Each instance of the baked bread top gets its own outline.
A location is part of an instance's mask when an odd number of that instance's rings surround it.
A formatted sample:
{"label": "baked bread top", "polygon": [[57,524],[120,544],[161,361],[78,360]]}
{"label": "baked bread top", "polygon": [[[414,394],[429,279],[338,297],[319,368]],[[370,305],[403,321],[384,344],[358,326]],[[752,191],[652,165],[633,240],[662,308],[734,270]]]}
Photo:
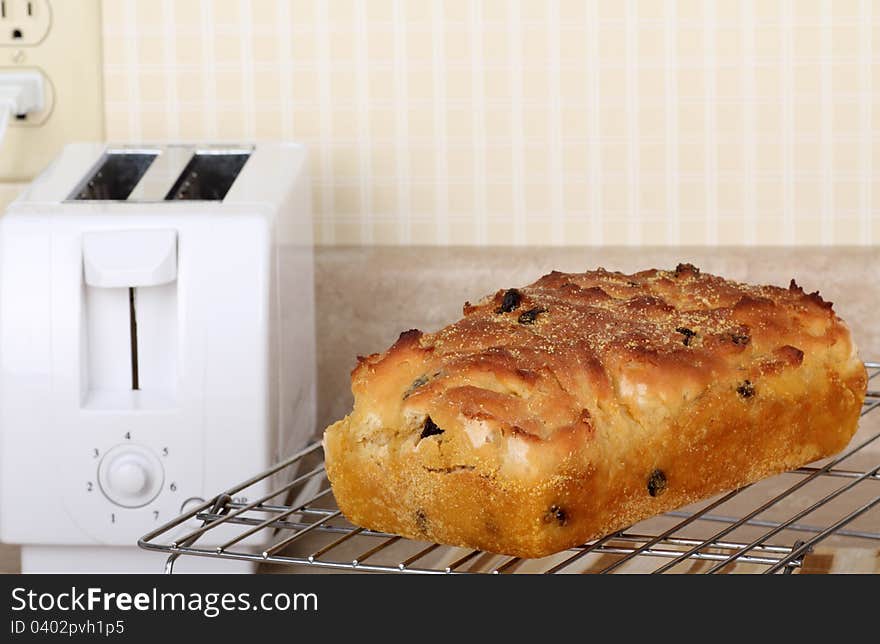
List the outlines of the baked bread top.
{"label": "baked bread top", "polygon": [[[688,263],[671,270],[648,270],[629,275],[600,269],[574,275],[554,271],[524,288],[501,290],[475,304],[465,303],[463,319],[434,333],[407,330],[388,351],[362,358],[352,373],[352,389],[356,399],[350,427],[377,450],[414,450],[427,467],[442,472],[471,470],[491,476],[501,474],[525,483],[542,480],[562,462],[586,464],[623,451],[614,446],[619,441],[638,446],[640,434],[668,425],[697,400],[722,412],[730,404],[748,405],[762,395],[763,380],[771,379],[775,397],[803,393],[803,384],[814,378],[839,378],[853,383],[851,390],[864,389],[864,370],[846,327],[818,293],[806,293],[792,280],[789,288],[745,285],[702,272]],[[597,428],[605,428],[599,441]]]}

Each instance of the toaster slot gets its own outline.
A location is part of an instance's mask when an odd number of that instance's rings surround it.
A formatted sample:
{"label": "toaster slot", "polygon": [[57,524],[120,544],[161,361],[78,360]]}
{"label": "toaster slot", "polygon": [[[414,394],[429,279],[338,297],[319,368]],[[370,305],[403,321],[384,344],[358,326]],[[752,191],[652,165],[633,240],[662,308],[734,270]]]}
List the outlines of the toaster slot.
{"label": "toaster slot", "polygon": [[93,172],[78,186],[71,197],[75,200],[126,200],[158,155],[158,152],[138,150],[139,151],[108,151],[102,156]]}
{"label": "toaster slot", "polygon": [[138,340],[137,331],[137,317],[135,301],[135,295],[136,291],[134,287],[128,287],[128,293],[129,315],[130,339],[131,361],[130,360],[131,370],[131,390],[140,390],[139,379]]}
{"label": "toaster slot", "polygon": [[178,309],[177,304],[177,281],[154,286],[120,287],[108,288],[84,285],[84,332],[82,350],[83,363],[82,382],[82,406],[92,409],[158,408],[172,406],[176,395],[178,339],[177,332]]}
{"label": "toaster slot", "polygon": [[177,381],[178,314],[177,261],[177,231],[172,229],[89,230],[82,235],[83,279],[83,330],[81,352],[83,368],[81,375],[83,407],[93,409],[127,409],[166,408],[174,404]]}
{"label": "toaster slot", "polygon": [[244,150],[224,151],[199,151],[194,154],[166,196],[164,200],[205,200],[222,201],[250,156],[250,152]]}

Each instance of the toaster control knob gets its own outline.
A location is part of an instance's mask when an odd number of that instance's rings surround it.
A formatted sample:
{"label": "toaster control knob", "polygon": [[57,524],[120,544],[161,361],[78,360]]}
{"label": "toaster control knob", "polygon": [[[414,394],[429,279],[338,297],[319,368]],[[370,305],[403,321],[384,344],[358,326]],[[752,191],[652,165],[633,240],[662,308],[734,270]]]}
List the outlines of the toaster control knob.
{"label": "toaster control knob", "polygon": [[164,478],[164,471],[161,463],[152,451],[141,446],[129,444],[116,446],[107,452],[99,464],[98,479],[102,491],[109,500],[118,505],[131,508],[140,507],[152,501],[160,492]]}
{"label": "toaster control knob", "polygon": [[117,463],[107,476],[111,489],[124,496],[139,496],[146,486],[148,482],[149,473],[142,463],[138,463],[135,459],[118,459],[123,462]]}

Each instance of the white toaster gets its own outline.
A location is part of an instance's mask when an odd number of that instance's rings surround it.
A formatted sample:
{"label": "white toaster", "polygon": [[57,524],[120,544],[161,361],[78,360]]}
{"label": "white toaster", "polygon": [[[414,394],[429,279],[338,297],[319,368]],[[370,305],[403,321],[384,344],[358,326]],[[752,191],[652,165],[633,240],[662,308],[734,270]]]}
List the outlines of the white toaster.
{"label": "white toaster", "polygon": [[0,541],[22,544],[22,571],[161,571],[161,558],[136,548],[137,538],[197,503],[258,472],[304,445],[315,429],[314,305],[311,207],[305,148],[296,144],[120,146],[72,144],[12,203],[0,221]]}

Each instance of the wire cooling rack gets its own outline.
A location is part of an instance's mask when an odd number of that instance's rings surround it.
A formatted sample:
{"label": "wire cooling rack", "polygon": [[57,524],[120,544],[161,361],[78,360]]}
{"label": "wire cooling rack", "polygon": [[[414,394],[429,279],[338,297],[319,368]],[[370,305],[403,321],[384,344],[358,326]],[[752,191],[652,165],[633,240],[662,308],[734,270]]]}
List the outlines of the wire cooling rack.
{"label": "wire cooling rack", "polygon": [[[347,522],[336,507],[326,477],[320,444],[316,443],[274,467],[222,493],[139,539],[139,546],[145,549],[168,553],[165,570],[170,573],[180,555],[251,561],[294,568],[290,572],[303,572],[315,567],[349,571],[417,573],[481,573],[739,572],[790,573],[803,568],[805,560],[819,542],[871,553],[871,561],[880,556],[880,415],[869,413],[880,407],[880,362],[868,362],[869,391],[863,407],[860,429],[846,450],[837,456],[643,522],[593,542],[545,558],[529,560],[411,540],[389,534],[359,528]],[[272,481],[286,481],[255,499],[245,501],[249,488]]]}

